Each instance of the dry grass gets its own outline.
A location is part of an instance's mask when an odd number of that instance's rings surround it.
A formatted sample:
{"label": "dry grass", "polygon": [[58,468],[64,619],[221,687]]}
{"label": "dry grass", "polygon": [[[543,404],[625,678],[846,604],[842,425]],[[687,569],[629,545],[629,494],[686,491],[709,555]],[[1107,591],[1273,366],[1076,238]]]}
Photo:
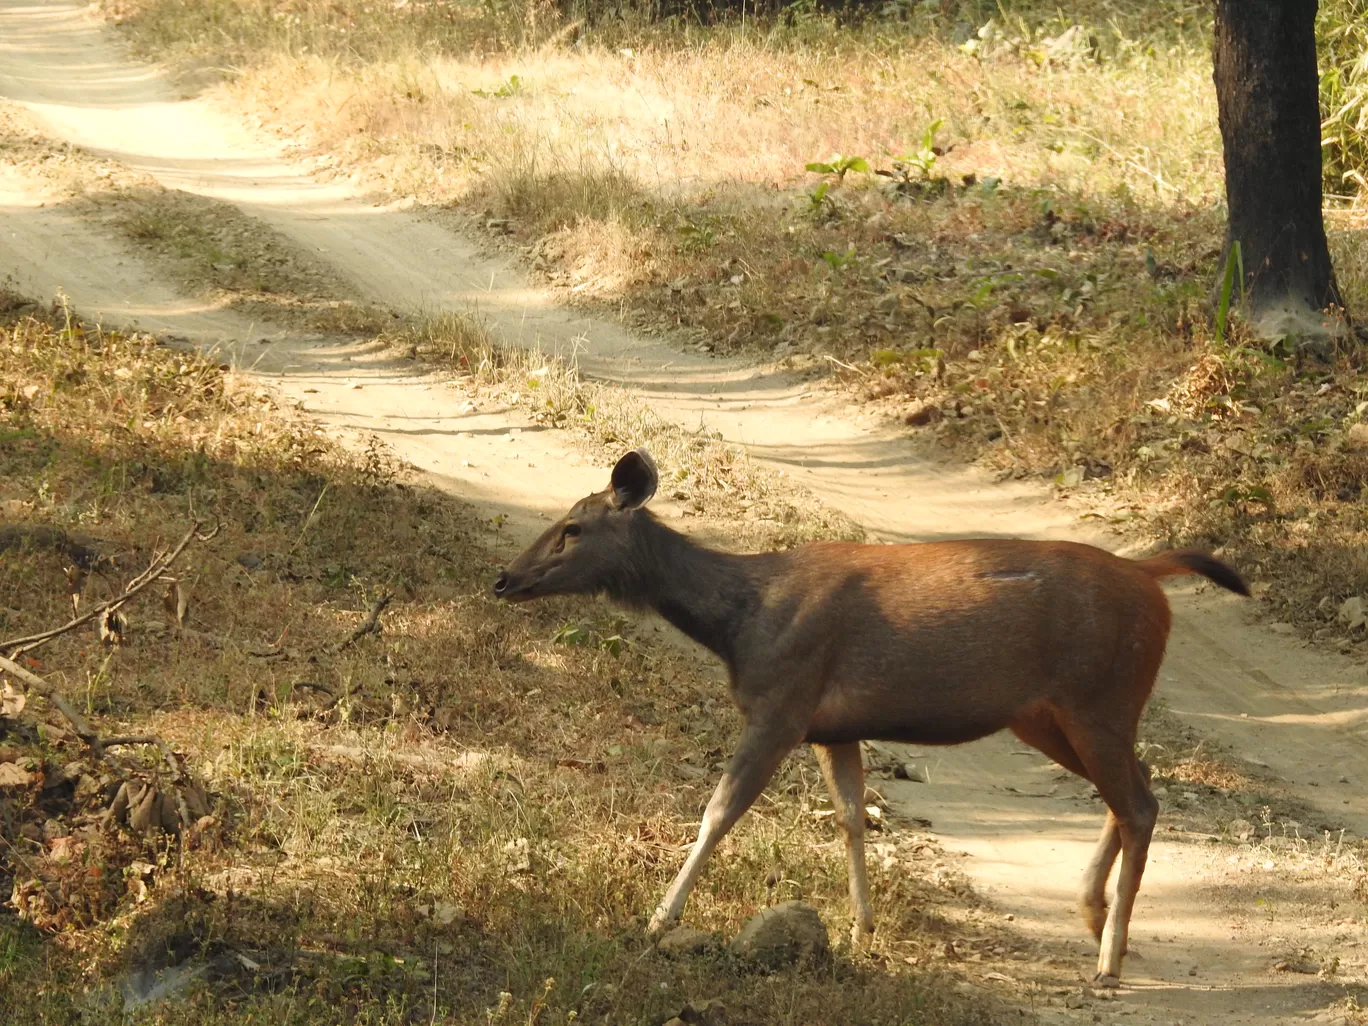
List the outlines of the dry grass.
{"label": "dry grass", "polygon": [[[993,998],[965,998],[940,980],[946,938],[995,958],[1027,957],[1030,946],[992,926],[932,842],[891,823],[874,883],[882,931],[874,959],[840,954],[827,965],[763,975],[721,952],[675,960],[651,953],[639,929],[680,858],[736,727],[715,674],[591,604],[565,602],[511,609],[487,597],[499,533],[447,496],[407,483],[380,447],[350,454],[278,409],[269,394],[191,353],[50,318],[14,317],[24,302],[7,298],[0,344],[0,502],[5,520],[73,528],[119,550],[146,550],[207,510],[223,527],[183,568],[191,589],[190,626],[222,639],[216,648],[166,634],[155,598],[134,603],[126,644],[110,650],[82,631],[43,649],[38,669],[66,690],[105,733],[153,731],[169,738],[209,789],[220,826],[191,844],[100,825],[104,791],[40,786],[82,754],[79,743],[40,702],[0,719],[0,758],[39,773],[30,787],[8,790],[0,826],[0,883],[25,917],[0,916],[0,1006],[9,1024],[122,1021],[109,986],[131,971],[181,964],[207,967],[185,1002],[140,1011],[139,1023],[480,1021],[502,1002],[503,1021],[664,1021],[692,1001],[722,998],[738,1022],[808,1022],[804,1009],[825,1008],[833,1021],[991,1022]],[[766,901],[803,896],[838,926],[846,920],[844,859],[829,826],[812,815],[822,799],[815,767],[806,755],[793,758],[718,855],[690,906],[689,922],[726,935]],[[10,637],[63,620],[69,607],[61,564],[49,553],[0,553],[0,635]],[[380,635],[332,653],[381,590],[397,594]],[[92,773],[156,769],[134,750]],[[290,655],[266,660],[251,653],[280,642]],[[94,580],[87,602],[118,582]]]}
{"label": "dry grass", "polygon": [[544,352],[495,344],[479,323],[461,314],[423,319],[383,338],[393,348],[454,372],[468,386],[522,407],[541,423],[569,429],[606,463],[627,447],[646,445],[667,470],[661,484],[662,496],[684,503],[684,515],[700,519],[703,534],[720,537],[728,548],[780,548],[820,539],[863,540],[863,528],[823,503],[785,475],[760,466],[740,447],[709,433],[688,431],[658,416],[646,404],[623,389],[584,379],[571,361]]}
{"label": "dry grass", "polygon": [[[758,348],[816,372],[827,354],[855,364],[844,385],[1006,474],[1044,474],[1096,500],[1098,516],[1131,520],[1158,539],[1213,544],[1270,585],[1276,613],[1347,648],[1362,638],[1331,623],[1341,601],[1368,589],[1357,464],[1338,441],[1359,418],[1357,365],[1280,367],[1237,339],[1215,338],[1209,292],[1219,273],[1221,166],[1208,59],[1209,11],[1182,4],[1080,5],[1066,17],[1039,5],[942,4],[941,13],[844,27],[805,15],[786,25],[583,29],[558,35],[524,11],[409,4],[403,14],[357,2],[323,7],[249,0],[140,0],[118,6],[133,40],[179,59],[233,63],[227,96],[388,192],[415,195],[474,225],[499,218],[491,244],[521,246],[532,267],[572,300],[624,312],[643,330],[686,335],[720,352]],[[1330,223],[1340,281],[1350,299],[1367,295],[1360,218],[1350,212]],[[806,163],[854,154],[892,175],[807,173]],[[992,16],[995,32],[969,53],[960,41]],[[925,129],[940,119],[935,153],[923,151]]]}
{"label": "dry grass", "polygon": [[26,109],[0,98],[0,167],[21,168],[28,178],[57,198],[66,199],[74,196],[99,194],[142,184],[144,178],[115,161],[98,157],[79,147],[57,142],[43,134]]}
{"label": "dry grass", "polygon": [[374,305],[345,297],[357,291],[325,262],[289,241],[285,236],[227,203],[161,187],[149,181],[136,186],[85,197],[85,214],[110,227],[157,260],[166,275],[196,293],[249,316],[331,334],[371,336],[392,326],[400,315]]}
{"label": "dry grass", "polygon": [[[136,42],[157,53],[240,63],[229,92],[237,103],[297,136],[377,189],[417,197],[480,221],[484,213],[512,219],[535,264],[580,301],[627,302],[644,326],[701,333],[720,350],[759,346],[853,354],[934,333],[924,310],[959,304],[1005,256],[999,237],[1032,251],[1045,205],[1065,216],[1078,204],[1127,211],[1179,202],[1209,205],[1220,193],[1220,160],[1201,19],[1176,3],[1158,34],[1112,11],[1095,10],[1100,50],[1070,45],[1054,15],[999,25],[999,37],[972,55],[923,22],[838,31],[821,18],[761,31],[624,30],[509,49],[460,14],[435,27],[435,4],[414,4],[401,14],[356,2],[329,7],[230,0],[206,5],[153,0],[116,7]],[[1012,199],[1000,204],[935,202],[935,190],[877,188],[856,173],[819,203],[809,196],[820,180],[804,168],[837,152],[862,156],[881,169],[917,149],[932,121],[943,121],[934,176],[999,180]],[[933,296],[900,287],[889,259],[935,263]],[[963,18],[987,18],[965,4]]]}
{"label": "dry grass", "polygon": [[[995,178],[1034,205],[1211,202],[1220,192],[1220,163],[1201,23],[1176,4],[1163,33],[1133,36],[1124,17],[1099,31],[1103,62],[1057,41],[1066,24],[1050,17],[1003,28],[999,42],[973,55],[920,23],[838,32],[820,18],[762,32],[651,30],[520,48],[470,45],[471,25],[458,19],[433,34],[415,34],[420,4],[411,18],[356,3],[330,8],[241,1],[189,6],[168,0],[122,6],[134,38],[152,50],[241,62],[245,72],[230,86],[235,100],[363,175],[374,187],[479,217],[484,212],[512,218],[533,259],[580,301],[628,302],[646,325],[704,333],[719,349],[782,345],[855,354],[925,330],[919,303],[909,300],[870,319],[863,309],[888,292],[886,257],[900,253],[894,239],[912,238],[919,257],[946,241],[951,265],[983,257],[976,247],[956,252],[976,225],[906,191],[894,194],[853,182],[816,205],[807,196],[818,180],[804,168],[837,152],[864,156],[880,168],[917,149],[930,122],[944,120],[936,175]],[[823,254],[843,256],[853,248],[856,259],[834,274]],[[973,292],[984,272],[969,270],[960,283]]]}
{"label": "dry grass", "polygon": [[0,100],[0,164],[14,167],[103,228],[115,231],[155,261],[167,278],[215,303],[270,322],[292,324],[331,334],[374,334],[392,327],[397,315],[347,297],[356,290],[323,261],[230,204],[159,186],[152,178],[77,147],[55,141],[43,134],[26,110]]}
{"label": "dry grass", "polygon": [[[1341,825],[1290,794],[1287,784],[1265,767],[1200,734],[1173,714],[1161,697],[1150,701],[1141,723],[1137,751],[1152,769],[1152,785],[1161,802],[1161,830],[1185,832],[1200,838],[1259,843],[1275,836],[1295,837],[1305,846],[1340,835]],[[1350,845],[1337,849],[1347,857],[1360,858],[1367,850],[1357,840]],[[1239,832],[1241,823],[1249,827],[1247,836],[1232,832],[1232,823]]]}

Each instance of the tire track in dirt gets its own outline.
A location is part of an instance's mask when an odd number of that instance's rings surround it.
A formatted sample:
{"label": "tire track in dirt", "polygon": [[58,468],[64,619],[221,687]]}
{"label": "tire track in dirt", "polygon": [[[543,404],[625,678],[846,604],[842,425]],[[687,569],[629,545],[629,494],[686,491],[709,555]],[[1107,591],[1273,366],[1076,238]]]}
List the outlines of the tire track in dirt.
{"label": "tire track in dirt", "polygon": [[[862,421],[790,375],[675,352],[658,342],[634,339],[619,327],[559,311],[506,261],[483,258],[470,243],[395,207],[374,207],[337,184],[317,184],[270,144],[203,100],[181,101],[155,72],[130,60],[116,39],[72,2],[0,3],[0,94],[27,107],[53,134],[151,175],[164,185],[230,202],[330,261],[366,299],[408,309],[478,312],[504,341],[578,354],[590,375],[623,383],[676,423],[721,431],[888,540],[996,534],[1074,538],[1116,547],[1119,539],[1080,529],[1071,512],[1025,485],[994,486],[969,469],[935,464],[894,433]],[[0,177],[0,269],[42,295],[62,286],[82,311],[223,345],[241,365],[271,380],[327,425],[358,438],[372,431],[446,487],[487,507],[517,512],[509,534],[523,538],[603,479],[557,432],[541,430],[507,409],[483,408],[434,377],[355,345],[260,324],[179,296],[133,255],[11,175]],[[1368,704],[1363,668],[1253,627],[1237,600],[1175,588],[1175,632],[1159,689],[1174,711],[1218,739],[1266,763],[1333,819],[1367,835],[1368,747],[1356,730]],[[967,869],[979,888],[1020,917],[1024,929],[1042,937],[1075,938],[1080,970],[1088,971],[1093,956],[1073,910],[1073,891],[1091,850],[1100,816],[1097,806],[1045,795],[1056,770],[1009,739],[926,754],[934,768],[930,784],[889,783],[896,807],[930,818],[946,845],[970,853]],[[1128,962],[1130,989],[1113,1008],[1163,1021],[1286,1022],[1325,1005],[1320,984],[1267,974],[1268,954],[1247,938],[1234,939],[1212,896],[1226,881],[1225,848],[1207,849],[1157,837],[1134,924],[1141,957]]]}

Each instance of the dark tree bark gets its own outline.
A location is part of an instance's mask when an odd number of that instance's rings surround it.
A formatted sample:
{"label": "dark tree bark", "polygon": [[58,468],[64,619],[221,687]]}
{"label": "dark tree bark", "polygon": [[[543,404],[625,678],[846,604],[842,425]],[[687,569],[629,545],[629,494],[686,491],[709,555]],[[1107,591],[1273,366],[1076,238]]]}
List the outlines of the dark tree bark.
{"label": "dark tree bark", "polygon": [[1217,0],[1213,52],[1214,74],[1224,155],[1229,216],[1226,243],[1240,241],[1249,301],[1248,314],[1256,329],[1269,325],[1272,334],[1287,334],[1276,325],[1305,321],[1309,327],[1330,325],[1319,312],[1342,304],[1330,260],[1323,220],[1319,98],[1315,26],[1318,0]]}

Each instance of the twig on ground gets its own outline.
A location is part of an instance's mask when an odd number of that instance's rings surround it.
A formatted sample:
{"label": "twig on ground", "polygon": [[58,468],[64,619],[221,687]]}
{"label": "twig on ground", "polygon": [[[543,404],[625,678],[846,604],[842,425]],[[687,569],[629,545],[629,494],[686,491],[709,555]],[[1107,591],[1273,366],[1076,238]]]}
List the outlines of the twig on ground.
{"label": "twig on ground", "polygon": [[296,539],[288,551],[291,553],[300,545],[313,521],[319,507],[330,486],[330,482],[326,482],[321,490]]}
{"label": "twig on ground", "polygon": [[330,649],[330,654],[337,654],[343,651],[362,637],[372,633],[378,634],[382,630],[378,618],[391,601],[393,596],[389,593],[385,593],[375,600],[372,604],[365,619],[351,634],[348,638]]}
{"label": "twig on ground", "polygon": [[1007,427],[1000,416],[995,414],[995,420],[1001,433],[1009,448],[1015,447],[1016,443],[1014,437]]}
{"label": "twig on ground", "polygon": [[298,653],[292,649],[282,647],[273,649],[246,649],[246,654],[254,658],[267,659],[288,659],[295,658]]}
{"label": "twig on ground", "polygon": [[200,523],[196,521],[171,551],[155,558],[149,567],[131,581],[122,594],[90,609],[87,613],[77,617],[61,626],[38,634],[0,642],[0,653],[4,653],[12,658],[30,651],[101,616],[110,610],[117,609],[154,582],[181,554],[192,540],[208,541],[218,533],[218,525],[207,534],[199,534]]}
{"label": "twig on ground", "polygon": [[44,698],[62,713],[71,724],[82,741],[86,743],[97,758],[103,758],[103,745],[98,735],[83,716],[69,703],[65,697],[40,677],[4,656],[0,656],[0,670],[9,673],[25,684],[30,690]]}
{"label": "twig on ground", "polygon": [[824,359],[834,364],[843,369],[857,374],[862,377],[868,376],[869,372],[856,366],[841,360],[828,354],[824,354]]}
{"label": "twig on ground", "polygon": [[0,670],[11,674],[24,683],[30,690],[39,695],[60,711],[91,750],[94,757],[103,759],[106,748],[123,745],[152,744],[157,746],[171,771],[173,779],[177,784],[184,783],[184,772],[168,743],[159,737],[148,735],[124,735],[102,740],[86,719],[73,707],[63,695],[40,677],[7,658],[0,656]]}
{"label": "twig on ground", "polygon": [[316,691],[329,696],[335,696],[336,692],[331,688],[323,684],[312,681],[296,681],[291,686],[292,691],[303,689]]}

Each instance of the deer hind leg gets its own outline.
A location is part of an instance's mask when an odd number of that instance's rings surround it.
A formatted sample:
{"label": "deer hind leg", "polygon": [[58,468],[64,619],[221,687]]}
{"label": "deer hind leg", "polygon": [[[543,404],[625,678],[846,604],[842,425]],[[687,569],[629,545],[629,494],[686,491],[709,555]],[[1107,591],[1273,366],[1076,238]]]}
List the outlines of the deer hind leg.
{"label": "deer hind leg", "polygon": [[[1101,939],[1107,917],[1106,885],[1116,859],[1122,848],[1120,831],[1116,818],[1109,809],[1094,853],[1085,872],[1079,895],[1080,911],[1087,926],[1097,940]],[[1094,782],[1086,767],[1066,735],[1049,712],[1042,711],[1013,725],[1011,729],[1020,740],[1036,748],[1067,770],[1090,782]]]}
{"label": "deer hind leg", "polygon": [[784,724],[748,724],[742,734],[741,740],[704,812],[697,839],[684,864],[651,917],[647,932],[654,934],[679,919],[688,897],[707,859],[714,848],[762,792],[782,760],[801,738],[803,729]]}
{"label": "deer hind leg", "polygon": [[[1101,835],[1093,856],[1085,872],[1080,903],[1086,921],[1095,938],[1101,943],[1108,916],[1108,906],[1106,900],[1106,885],[1117,856],[1122,852],[1123,845],[1120,823],[1112,809],[1108,808]],[[1138,761],[1147,789],[1151,778],[1151,769],[1147,763]]]}
{"label": "deer hind leg", "polygon": [[869,899],[864,848],[864,770],[859,742],[836,745],[812,745],[822,771],[832,801],[836,819],[844,835],[847,855],[850,898],[854,922],[852,934],[856,945],[874,931],[874,919]]}
{"label": "deer hind leg", "polygon": [[1090,771],[1089,775],[1110,810],[1108,821],[1095,860],[1118,843],[1109,838],[1108,830],[1114,820],[1121,851],[1121,864],[1117,879],[1115,897],[1102,929],[1096,983],[1114,987],[1120,979],[1122,961],[1126,952],[1130,920],[1147,860],[1147,855],[1158,813],[1158,804],[1149,788],[1149,768],[1134,755],[1134,740],[1109,729],[1093,733],[1075,732],[1075,747]]}
{"label": "deer hind leg", "polygon": [[1116,816],[1108,808],[1099,840],[1092,857],[1085,871],[1079,900],[1081,912],[1086,924],[1096,940],[1101,942],[1108,915],[1108,905],[1106,899],[1106,886],[1113,866],[1122,849],[1122,841],[1120,827]]}

